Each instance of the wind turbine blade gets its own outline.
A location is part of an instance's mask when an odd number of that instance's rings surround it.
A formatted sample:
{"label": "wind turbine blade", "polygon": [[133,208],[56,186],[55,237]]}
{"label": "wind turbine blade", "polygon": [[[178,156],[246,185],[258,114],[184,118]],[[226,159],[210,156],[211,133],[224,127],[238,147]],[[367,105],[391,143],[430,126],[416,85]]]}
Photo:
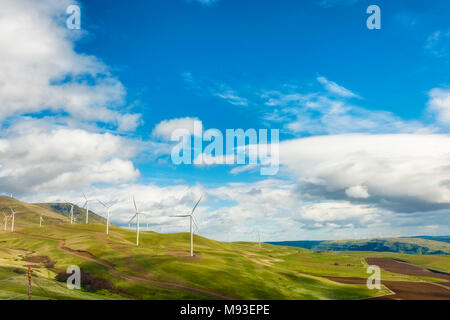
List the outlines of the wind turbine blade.
{"label": "wind turbine blade", "polygon": [[133,197],[133,201],[135,209],[136,214],[138,211],[138,210],[135,200],[134,195]]}
{"label": "wind turbine blade", "polygon": [[128,223],[129,224],[136,218],[137,214],[135,214],[130,220]]}
{"label": "wind turbine blade", "polygon": [[86,203],[88,200],[84,192],[82,192],[83,197],[86,199]]}
{"label": "wind turbine blade", "polygon": [[108,207],[109,208],[110,208],[118,203],[117,199],[116,201],[111,202]]}
{"label": "wind turbine blade", "polygon": [[199,229],[198,225],[194,216],[192,215],[193,222],[198,232]]}
{"label": "wind turbine blade", "polygon": [[193,214],[198,205],[202,199],[203,196],[202,195],[194,207],[191,213],[192,214]]}
{"label": "wind turbine blade", "polygon": [[101,200],[97,199],[98,202],[106,208],[107,208],[106,204],[104,204]]}

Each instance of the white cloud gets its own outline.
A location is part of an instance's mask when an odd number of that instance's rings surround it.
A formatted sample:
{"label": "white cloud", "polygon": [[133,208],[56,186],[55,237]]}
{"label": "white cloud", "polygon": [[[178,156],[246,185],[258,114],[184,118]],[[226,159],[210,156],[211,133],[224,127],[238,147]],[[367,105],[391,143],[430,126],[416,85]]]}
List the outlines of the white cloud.
{"label": "white cloud", "polygon": [[153,137],[161,139],[165,141],[170,141],[172,134],[175,130],[183,129],[188,131],[192,135],[196,134],[195,130],[195,122],[199,125],[198,129],[203,131],[203,127],[201,121],[197,118],[186,117],[184,118],[179,118],[167,120],[162,121],[156,125],[152,133]]}
{"label": "white cloud", "polygon": [[287,131],[295,135],[307,133],[315,135],[324,134],[361,133],[425,133],[434,131],[434,127],[427,127],[419,121],[405,121],[391,113],[386,111],[370,110],[349,104],[344,100],[332,98],[326,95],[318,94],[309,94],[305,95],[299,94],[284,94],[278,92],[266,97],[267,101],[270,105],[282,107],[265,115],[265,120],[273,122],[280,122]]}
{"label": "white cloud", "polygon": [[225,83],[221,82],[216,82],[211,80],[207,78],[196,77],[190,72],[185,72],[181,74],[181,75],[186,84],[200,96],[211,96],[219,98],[235,106],[247,106],[249,103],[247,98],[243,97],[235,90]]}
{"label": "white cloud", "polygon": [[450,125],[450,90],[448,89],[435,88],[429,92],[428,111],[436,115],[437,120],[441,123],[445,125]]}
{"label": "white cloud", "polygon": [[344,221],[358,221],[367,224],[375,222],[378,216],[377,209],[366,205],[356,205],[343,201],[338,202],[328,202],[316,203],[311,205],[307,205],[301,208],[300,215],[304,219],[311,220],[319,223],[330,222],[334,222],[334,227],[339,226],[335,222]]}
{"label": "white cloud", "polygon": [[0,120],[12,116],[49,111],[57,114],[63,112],[81,120],[98,121],[121,126],[121,129],[135,129],[136,125],[130,120],[137,119],[136,115],[123,114],[115,109],[124,104],[126,91],[121,82],[110,74],[107,67],[95,57],[76,53],[73,44],[73,30],[68,30],[65,25],[66,9],[74,1],[45,0],[41,1],[21,0],[3,0],[0,5],[0,83]]}
{"label": "white cloud", "polygon": [[447,56],[449,52],[450,48],[449,43],[450,31],[447,31],[437,30],[427,37],[425,44],[425,49],[429,52],[434,56],[438,58],[441,58]]}
{"label": "white cloud", "polygon": [[88,186],[93,183],[119,183],[134,180],[139,177],[139,171],[135,169],[133,164],[129,159],[135,156],[138,150],[137,144],[124,138],[107,133],[93,133],[80,129],[74,129],[50,124],[42,120],[29,120],[23,119],[19,123],[3,130],[7,133],[0,138],[0,189],[16,193],[43,192],[50,190],[66,190],[83,186]]}
{"label": "white cloud", "polygon": [[318,76],[317,81],[323,85],[328,92],[345,98],[354,98],[359,96],[357,95],[351,91],[343,87],[332,81],[327,80],[325,77],[319,77]]}
{"label": "white cloud", "polygon": [[247,106],[248,104],[248,100],[245,98],[238,96],[236,92],[232,90],[228,90],[224,92],[219,92],[215,93],[216,96],[225,100],[229,103],[233,105],[240,106]]}
{"label": "white cloud", "polygon": [[356,185],[358,186],[353,186],[346,189],[345,192],[348,197],[353,198],[363,198],[363,199],[371,197],[368,191],[368,188],[364,186]]}
{"label": "white cloud", "polygon": [[[450,207],[450,166],[450,137],[445,135],[394,134],[396,135],[341,135],[313,137],[282,142],[280,146],[280,164],[287,166],[288,171],[298,177],[302,196],[312,199],[344,199],[354,202],[364,201],[375,204],[379,207],[384,207],[396,212],[406,212],[429,211]],[[367,187],[367,194],[363,191]]]}

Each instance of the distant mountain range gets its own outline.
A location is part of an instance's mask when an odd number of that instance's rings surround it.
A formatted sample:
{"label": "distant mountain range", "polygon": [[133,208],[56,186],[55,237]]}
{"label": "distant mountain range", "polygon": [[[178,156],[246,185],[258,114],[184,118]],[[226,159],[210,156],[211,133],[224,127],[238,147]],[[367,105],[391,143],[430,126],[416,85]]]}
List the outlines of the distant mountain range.
{"label": "distant mountain range", "polygon": [[418,236],[414,237],[407,237],[375,239],[355,240],[323,241],[293,241],[271,242],[266,242],[269,244],[304,248],[316,251],[363,251],[386,252],[392,252],[410,254],[450,254],[450,236],[442,236],[438,237],[428,236]]}

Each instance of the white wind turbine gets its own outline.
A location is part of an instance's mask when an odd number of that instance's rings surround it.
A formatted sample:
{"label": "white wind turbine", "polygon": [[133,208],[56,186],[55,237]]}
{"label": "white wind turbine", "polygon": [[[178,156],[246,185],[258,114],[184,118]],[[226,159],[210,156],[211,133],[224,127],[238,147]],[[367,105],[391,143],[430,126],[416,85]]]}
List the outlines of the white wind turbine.
{"label": "white wind turbine", "polygon": [[2,211],[2,213],[4,216],[4,231],[7,231],[7,225],[9,217],[9,216]]}
{"label": "white wind turbine", "polygon": [[256,230],[258,237],[258,242],[260,249],[261,247],[261,234],[259,230]]}
{"label": "white wind turbine", "polygon": [[84,193],[82,193],[84,198],[85,198],[86,214],[86,224],[88,224],[89,216],[89,202],[93,200],[89,199],[88,199]]}
{"label": "white wind turbine", "polygon": [[190,255],[192,258],[193,254],[193,235],[194,233],[193,228],[193,224],[194,224],[197,230],[199,229],[195,219],[194,212],[200,202],[202,198],[202,195],[195,205],[190,214],[184,215],[180,215],[170,216],[173,217],[189,217],[190,225]]}
{"label": "white wind turbine", "polygon": [[20,213],[21,212],[17,212],[12,209],[12,207],[10,207],[11,212],[12,216],[11,232],[14,232],[15,219],[15,215],[16,213]]}
{"label": "white wind turbine", "polygon": [[42,227],[42,223],[46,221],[41,217],[43,216],[40,216],[40,217],[40,227]]}
{"label": "white wind turbine", "polygon": [[108,205],[107,205],[98,199],[97,200],[98,202],[106,208],[107,213],[106,230],[106,234],[109,235],[109,231],[110,211],[111,207],[115,205],[117,203],[115,202],[111,203]]}
{"label": "white wind turbine", "polygon": [[3,215],[3,224],[4,222],[5,232],[6,230],[6,229],[8,225],[8,219],[11,217],[9,216],[5,213],[2,211]]}
{"label": "white wind turbine", "polygon": [[68,201],[65,201],[66,204],[70,205],[71,209],[70,210],[70,223],[73,224],[74,220],[73,216],[74,212],[74,206],[76,206],[81,202],[79,202],[75,204],[72,203]]}
{"label": "white wind turbine", "polygon": [[140,223],[139,216],[142,214],[146,215],[144,214],[146,213],[139,212],[139,211],[136,204],[135,199],[133,196],[133,201],[135,210],[135,214],[130,220],[128,223],[130,226],[130,224],[136,217],[136,245],[139,246],[139,239]]}

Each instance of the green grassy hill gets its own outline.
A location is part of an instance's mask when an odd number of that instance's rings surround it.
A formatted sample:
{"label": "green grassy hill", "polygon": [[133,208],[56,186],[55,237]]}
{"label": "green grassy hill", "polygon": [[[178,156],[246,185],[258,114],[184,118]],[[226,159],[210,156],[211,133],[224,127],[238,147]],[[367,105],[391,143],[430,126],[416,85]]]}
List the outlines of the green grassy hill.
{"label": "green grassy hill", "polygon": [[[27,208],[27,214],[17,217],[18,228],[15,233],[0,231],[0,299],[24,299],[27,293],[26,266],[31,265],[33,272],[33,291],[36,299],[359,299],[388,294],[384,287],[380,290],[370,290],[364,285],[336,283],[324,277],[331,276],[367,278],[366,270],[367,265],[363,258],[355,253],[327,252],[315,252],[305,249],[270,245],[244,242],[228,243],[219,242],[195,235],[195,257],[189,257],[189,233],[163,234],[152,232],[141,232],[141,244],[136,248],[134,231],[112,226],[108,237],[105,233],[105,226],[97,223],[86,225],[82,223],[71,225],[66,217],[55,213],[42,206],[25,204],[14,200],[17,207]],[[68,265],[79,265],[83,271],[83,290],[68,290],[63,281]],[[383,280],[421,281],[425,278],[382,272]],[[55,219],[54,223],[50,223],[40,228],[35,217],[44,212]],[[0,198],[0,207],[11,204],[13,200]],[[425,260],[421,263],[432,265],[430,261]]]}
{"label": "green grassy hill", "polygon": [[415,238],[386,238],[382,239],[356,240],[329,241],[324,242],[314,247],[314,250],[352,251],[365,251],[388,252],[394,252],[412,254],[450,254],[450,243],[441,242],[432,240]]}
{"label": "green grassy hill", "polygon": [[[47,209],[62,215],[70,219],[70,211],[71,207],[70,204],[64,203],[36,203],[35,205],[39,206],[43,208]],[[76,221],[80,223],[85,222],[86,216],[86,210],[76,205],[74,207],[74,217]],[[89,210],[89,221],[93,223],[99,223],[106,224],[106,219],[98,215],[94,211]]]}
{"label": "green grassy hill", "polygon": [[297,241],[271,242],[269,244],[306,248],[316,251],[362,251],[385,252],[391,252],[411,254],[450,254],[450,243],[429,238],[417,237],[413,238],[390,238],[376,239],[354,240],[322,241]]}
{"label": "green grassy hill", "polygon": [[[11,213],[11,207],[17,213],[15,216],[15,228],[21,228],[35,226],[39,226],[40,216],[42,216],[46,223],[50,224],[67,223],[69,220],[65,217],[50,209],[33,204],[25,203],[9,197],[0,196],[0,213],[2,212],[8,215],[12,214]],[[2,224],[2,228],[4,225],[3,214],[0,215],[0,220]]]}

